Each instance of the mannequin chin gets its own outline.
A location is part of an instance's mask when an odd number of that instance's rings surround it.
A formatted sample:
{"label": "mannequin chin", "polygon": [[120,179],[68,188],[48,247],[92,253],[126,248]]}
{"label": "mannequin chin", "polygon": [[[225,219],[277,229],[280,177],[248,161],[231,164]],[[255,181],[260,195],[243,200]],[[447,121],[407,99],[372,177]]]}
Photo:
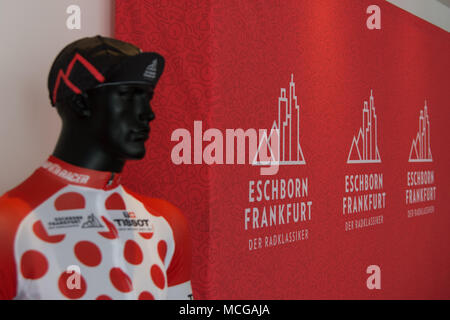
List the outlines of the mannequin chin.
{"label": "mannequin chin", "polygon": [[153,86],[144,84],[120,84],[116,85],[107,85],[88,90],[84,96],[79,95],[77,99],[56,104],[63,123],[63,128],[53,155],[69,163],[91,169],[106,171],[121,172],[126,160],[133,160],[142,159],[146,153],[145,142],[149,139],[150,128],[149,124],[155,117],[150,105],[153,94]]}

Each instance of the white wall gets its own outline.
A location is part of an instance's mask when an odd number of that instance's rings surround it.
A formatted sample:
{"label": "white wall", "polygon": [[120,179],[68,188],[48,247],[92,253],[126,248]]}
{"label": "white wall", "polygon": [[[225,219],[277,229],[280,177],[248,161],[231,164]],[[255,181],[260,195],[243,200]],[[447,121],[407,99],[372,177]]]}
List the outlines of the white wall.
{"label": "white wall", "polygon": [[[113,33],[113,0],[0,0],[0,40],[1,44],[0,57],[0,195],[18,184],[33,172],[51,153],[55,145],[61,125],[55,109],[49,103],[47,84],[47,77],[50,66],[58,52],[67,44],[78,38],[100,34],[110,37]],[[69,16],[65,11],[69,5],[78,5],[81,10],[81,30],[67,30],[66,21]]]}

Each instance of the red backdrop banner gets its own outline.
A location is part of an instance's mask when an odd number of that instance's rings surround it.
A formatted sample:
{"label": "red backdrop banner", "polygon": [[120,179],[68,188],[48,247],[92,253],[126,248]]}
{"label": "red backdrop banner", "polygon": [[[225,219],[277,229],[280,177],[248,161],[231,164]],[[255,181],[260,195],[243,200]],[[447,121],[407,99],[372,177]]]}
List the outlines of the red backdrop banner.
{"label": "red backdrop banner", "polygon": [[[187,0],[183,1],[117,0],[116,5],[116,37],[136,44],[144,50],[160,52],[166,59],[166,69],[160,81],[152,105],[156,114],[145,160],[127,164],[124,183],[135,191],[169,200],[184,211],[189,221],[193,240],[193,290],[196,299],[292,299],[313,298],[380,299],[450,298],[450,221],[448,199],[450,193],[449,108],[450,37],[448,33],[384,1],[323,0],[223,1]],[[268,163],[278,170],[274,175],[262,175]],[[382,29],[370,29],[370,23],[378,23]],[[261,156],[266,153],[270,158],[267,164]]]}

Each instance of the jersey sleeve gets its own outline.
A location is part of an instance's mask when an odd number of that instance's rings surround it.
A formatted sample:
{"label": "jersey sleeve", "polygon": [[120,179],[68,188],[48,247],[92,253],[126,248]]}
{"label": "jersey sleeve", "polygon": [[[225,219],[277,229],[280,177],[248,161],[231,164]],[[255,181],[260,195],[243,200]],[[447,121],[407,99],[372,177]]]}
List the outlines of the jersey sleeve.
{"label": "jersey sleeve", "polygon": [[150,212],[156,212],[167,220],[173,232],[174,242],[174,253],[167,268],[168,300],[176,300],[193,299],[191,284],[192,242],[188,223],[182,211],[168,201],[155,198],[147,198],[127,190],[127,191],[144,203]]}
{"label": "jersey sleeve", "polygon": [[[64,186],[61,182],[42,180],[42,171],[38,170],[21,184],[0,197],[0,300],[7,300],[16,298],[18,289],[17,286],[17,270],[20,270],[20,261],[16,261],[14,251],[16,234],[19,228],[21,221],[36,207],[52,194]],[[40,183],[46,181],[46,183]]]}
{"label": "jersey sleeve", "polygon": [[191,277],[191,265],[192,261],[191,256],[192,248],[191,239],[188,222],[181,211],[175,206],[165,200],[157,199],[151,199],[151,205],[165,217],[173,230],[175,247],[174,253],[167,270],[168,292],[168,299],[173,300],[193,299],[192,290],[190,281]]}
{"label": "jersey sleeve", "polygon": [[18,211],[26,210],[25,205],[19,200],[12,199],[5,195],[0,198],[0,300],[10,300],[16,297],[17,289],[17,282],[16,263],[14,255],[14,239],[20,221],[17,221],[19,217]]}

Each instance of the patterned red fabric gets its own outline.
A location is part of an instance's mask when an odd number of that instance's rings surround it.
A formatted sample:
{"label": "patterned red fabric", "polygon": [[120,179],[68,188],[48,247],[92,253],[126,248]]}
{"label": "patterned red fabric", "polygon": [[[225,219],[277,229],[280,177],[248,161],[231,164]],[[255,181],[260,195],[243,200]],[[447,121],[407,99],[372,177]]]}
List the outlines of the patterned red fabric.
{"label": "patterned red fabric", "polygon": [[128,163],[121,178],[129,188],[141,194],[159,198],[163,194],[180,208],[187,217],[192,234],[193,248],[192,264],[196,268],[192,283],[195,299],[203,299],[209,297],[208,263],[209,249],[209,208],[208,195],[210,186],[208,168],[203,166],[174,166],[170,160],[170,134],[175,128],[190,126],[195,119],[203,119],[205,126],[208,121],[208,106],[211,100],[211,89],[213,85],[211,62],[211,44],[209,4],[203,1],[196,2],[195,5],[182,1],[165,2],[141,1],[116,1],[116,38],[134,43],[145,51],[152,50],[162,54],[166,60],[170,60],[158,84],[157,91],[151,103],[159,121],[152,122],[152,131],[145,160]]}
{"label": "patterned red fabric", "polygon": [[[353,0],[219,1],[211,0],[161,1],[116,1],[116,38],[134,43],[146,50],[160,52],[166,59],[166,70],[160,81],[152,106],[156,116],[145,160],[129,164],[123,176],[126,185],[139,193],[167,199],[186,213],[193,238],[193,262],[192,283],[195,297],[200,299],[373,298],[448,298],[450,294],[449,206],[446,197],[450,192],[450,150],[448,146],[449,97],[448,84],[450,41],[448,33],[384,1]],[[299,137],[305,164],[281,166],[275,176],[260,176],[259,167],[249,165],[172,164],[171,152],[176,143],[171,141],[172,131],[184,127],[193,135],[193,122],[201,119],[204,131],[215,127],[225,135],[225,129],[243,128],[270,129],[278,115],[278,102],[284,88],[288,97],[291,81],[294,85],[299,107]],[[308,178],[308,195],[292,202],[312,201],[311,220],[272,226],[254,225],[250,214],[249,229],[245,229],[245,209],[288,203],[284,201],[250,202],[250,181],[255,181],[254,198],[258,195],[256,181],[262,179]],[[378,192],[385,193],[384,208],[354,214],[343,214],[343,198],[360,194],[345,191],[346,176],[382,173],[384,186]],[[409,172],[433,171],[435,176],[436,198],[425,203],[411,205],[405,202]],[[408,161],[419,129],[419,115],[427,104],[431,130],[432,162],[417,163]],[[373,155],[379,154],[381,160],[363,163],[347,163],[357,152],[350,152],[353,139],[357,140],[359,128],[375,129]],[[271,247],[264,247],[268,236],[308,229],[308,239]],[[377,4],[381,10],[381,30],[369,30],[366,25],[368,6]],[[377,264],[381,270],[381,290],[368,290],[366,268]],[[383,216],[382,223],[348,231],[344,228],[357,219],[373,218]],[[433,206],[434,213],[408,218],[408,212],[426,206]],[[262,249],[249,250],[249,242],[262,238]],[[364,114],[364,101],[370,107],[371,95],[375,112]],[[360,138],[355,144],[362,150]]]}

